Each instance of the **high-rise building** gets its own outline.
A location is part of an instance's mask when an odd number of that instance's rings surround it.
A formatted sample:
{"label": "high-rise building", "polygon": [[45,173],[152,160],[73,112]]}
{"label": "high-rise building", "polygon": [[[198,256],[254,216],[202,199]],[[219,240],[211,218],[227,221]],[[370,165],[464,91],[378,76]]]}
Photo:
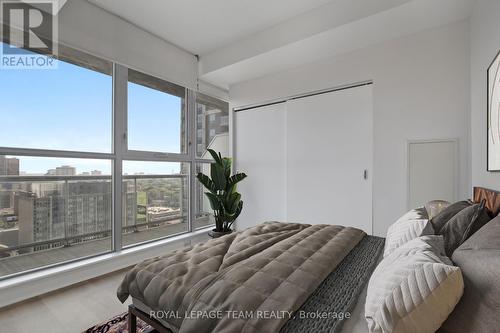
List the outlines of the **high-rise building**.
{"label": "high-rise building", "polygon": [[0,190],[0,209],[11,208],[12,206],[12,192],[7,190]]}
{"label": "high-rise building", "polygon": [[3,155],[0,155],[0,176],[3,175],[7,175],[7,161],[6,163],[7,158]]}
{"label": "high-rise building", "polygon": [[196,117],[197,123],[196,144],[197,155],[202,156],[205,151],[210,145],[210,144],[215,137],[221,134],[227,134],[229,130],[229,119],[228,104],[207,96],[198,93],[196,107]]}
{"label": "high-rise building", "polygon": [[15,158],[8,158],[4,155],[0,155],[0,175],[14,175],[18,176],[20,172],[19,171],[19,159]]}
{"label": "high-rise building", "polygon": [[[111,209],[112,205],[111,184],[107,181],[75,181],[66,183],[65,185],[53,183],[53,186],[33,186],[34,192],[16,192],[16,213],[18,217],[19,233],[19,245],[57,239],[61,239],[99,232],[109,231],[111,227]],[[38,246],[33,249],[34,251],[48,248],[50,246]]]}
{"label": "high-rise building", "polygon": [[15,158],[7,158],[7,175],[14,175],[18,176],[20,172],[19,171],[19,159]]}
{"label": "high-rise building", "polygon": [[66,165],[62,165],[64,166],[56,167],[55,171],[55,175],[60,176],[72,176],[76,175],[76,168],[71,166]]}

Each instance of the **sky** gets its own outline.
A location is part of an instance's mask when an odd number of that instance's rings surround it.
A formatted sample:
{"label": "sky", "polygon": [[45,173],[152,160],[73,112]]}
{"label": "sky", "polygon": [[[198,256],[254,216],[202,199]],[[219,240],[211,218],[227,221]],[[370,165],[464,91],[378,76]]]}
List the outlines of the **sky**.
{"label": "sky", "polygon": [[[0,69],[0,147],[12,147],[110,153],[112,140],[112,77],[58,60],[57,69]],[[180,152],[180,132],[181,98],[129,82],[128,89],[128,137],[130,149],[166,152]],[[77,168],[77,174],[94,170],[100,170],[105,174],[110,174],[111,162],[103,160],[45,158],[16,156],[20,161],[20,170],[30,174],[44,174],[47,170],[63,165],[70,165]],[[128,162],[124,164],[124,173],[166,174],[179,172],[179,163]]]}

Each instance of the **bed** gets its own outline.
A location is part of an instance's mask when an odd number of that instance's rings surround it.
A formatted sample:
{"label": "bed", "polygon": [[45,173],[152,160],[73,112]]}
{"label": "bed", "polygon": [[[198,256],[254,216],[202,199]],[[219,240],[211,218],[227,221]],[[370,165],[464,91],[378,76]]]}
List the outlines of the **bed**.
{"label": "bed", "polygon": [[[149,314],[153,313],[156,320],[173,332],[279,332],[297,332],[311,329],[317,324],[338,326],[344,319],[344,313],[353,308],[374,266],[383,247],[383,239],[366,235],[363,231],[354,228],[331,225],[312,225],[293,223],[268,222],[234,234],[211,240],[188,249],[174,252],[159,258],[153,258],[139,264],[127,273],[118,291],[118,296],[121,301],[132,295],[134,310]],[[310,314],[316,311],[329,312],[327,320],[319,320],[315,317],[303,318],[300,313]],[[167,309],[168,313],[154,312]]]}
{"label": "bed", "polygon": [[[384,250],[384,239],[368,235],[358,229],[333,225],[314,225],[291,223],[269,222],[242,231],[142,262],[127,273],[118,290],[118,298],[123,302],[131,295],[132,303],[129,309],[129,332],[134,333],[136,316],[144,320],[161,332],[306,332],[368,332],[364,305],[367,292],[367,283]],[[500,196],[497,192],[480,188],[474,188],[474,201],[479,202],[484,199],[488,208],[496,215],[500,210]],[[466,286],[464,300],[457,307],[457,314],[463,306],[468,309],[468,290],[474,290],[467,279],[468,272],[464,272]],[[453,332],[444,326],[453,327],[455,315],[443,325],[442,332]]]}

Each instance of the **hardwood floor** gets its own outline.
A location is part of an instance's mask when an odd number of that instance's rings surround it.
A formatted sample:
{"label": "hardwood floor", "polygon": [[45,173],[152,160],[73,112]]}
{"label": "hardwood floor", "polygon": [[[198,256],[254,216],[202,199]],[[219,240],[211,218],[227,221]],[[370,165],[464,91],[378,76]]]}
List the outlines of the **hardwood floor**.
{"label": "hardwood floor", "polygon": [[0,332],[18,333],[39,332],[64,333],[81,332],[94,325],[106,320],[115,315],[126,311],[130,300],[124,304],[120,303],[116,296],[116,290],[126,270],[121,270],[96,279],[91,280],[8,307],[0,309]]}

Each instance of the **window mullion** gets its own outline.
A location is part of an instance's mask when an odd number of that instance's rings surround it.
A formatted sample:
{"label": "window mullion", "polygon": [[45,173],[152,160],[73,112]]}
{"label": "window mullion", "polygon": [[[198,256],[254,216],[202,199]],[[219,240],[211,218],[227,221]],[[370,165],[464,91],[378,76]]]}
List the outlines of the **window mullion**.
{"label": "window mullion", "polygon": [[183,154],[169,153],[163,153],[144,151],[129,150],[123,154],[123,158],[127,160],[144,161],[172,162],[190,162],[192,158],[190,155]]}
{"label": "window mullion", "polygon": [[112,176],[113,182],[113,216],[112,239],[113,251],[120,251],[122,247],[123,194],[123,156],[127,149],[127,99],[128,69],[121,65],[115,63],[113,67],[113,150],[115,157],[113,164],[113,172]]}
{"label": "window mullion", "polygon": [[188,110],[187,115],[188,127],[188,152],[190,160],[189,175],[189,208],[188,229],[190,232],[194,230],[194,224],[196,211],[195,210],[195,195],[196,189],[195,182],[196,180],[195,175],[196,165],[195,167],[196,144],[196,109],[195,111],[196,103],[196,93],[189,89],[187,92],[187,104]]}
{"label": "window mullion", "polygon": [[43,157],[75,158],[102,159],[112,159],[115,155],[108,153],[92,152],[76,151],[56,150],[42,149],[24,148],[8,147],[0,147],[0,155],[32,156]]}

